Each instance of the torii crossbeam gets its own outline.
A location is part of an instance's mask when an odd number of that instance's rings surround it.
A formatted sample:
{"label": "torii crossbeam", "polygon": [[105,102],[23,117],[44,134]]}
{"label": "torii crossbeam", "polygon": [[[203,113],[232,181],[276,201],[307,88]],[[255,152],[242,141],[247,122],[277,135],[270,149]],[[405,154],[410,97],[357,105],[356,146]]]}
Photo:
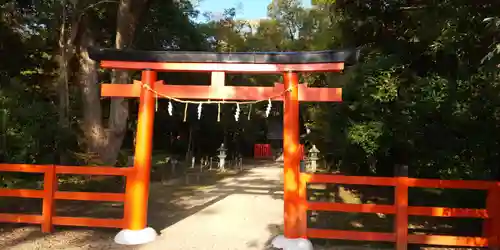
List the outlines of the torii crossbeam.
{"label": "torii crossbeam", "polygon": [[[99,61],[102,68],[129,70],[142,70],[142,79],[131,84],[101,84],[101,96],[112,97],[140,97],[134,163],[134,174],[127,181],[125,211],[126,233],[120,232],[114,240],[125,245],[131,239],[121,239],[133,235],[145,235],[146,226],[149,183],[151,164],[153,125],[155,110],[155,98],[165,96],[182,99],[239,100],[245,101],[266,99],[272,96],[281,96],[272,100],[282,100],[284,105],[284,236],[288,239],[307,238],[307,213],[305,188],[301,187],[299,167],[300,163],[299,140],[299,101],[316,102],[340,102],[342,93],[341,88],[311,88],[299,83],[298,72],[338,72],[343,70],[345,66],[356,63],[358,58],[358,50],[298,52],[268,52],[228,53],[161,51],[145,51],[102,49],[90,49],[90,57],[94,60]],[[242,73],[283,74],[283,84],[275,83],[273,87],[239,86],[225,86],[225,73]],[[181,85],[169,85],[157,80],[157,71],[211,72],[211,86]],[[134,244],[145,243],[154,239],[144,236],[143,239],[136,239]]]}

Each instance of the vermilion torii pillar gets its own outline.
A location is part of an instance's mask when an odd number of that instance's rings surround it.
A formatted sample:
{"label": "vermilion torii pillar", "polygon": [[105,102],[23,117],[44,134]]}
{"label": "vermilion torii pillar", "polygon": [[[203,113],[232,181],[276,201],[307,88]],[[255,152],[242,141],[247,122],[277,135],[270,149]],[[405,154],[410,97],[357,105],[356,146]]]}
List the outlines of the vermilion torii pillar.
{"label": "vermilion torii pillar", "polygon": [[[93,60],[100,61],[101,68],[128,70],[142,70],[142,79],[131,84],[101,84],[101,96],[110,97],[119,97],[140,98],[136,144],[134,162],[134,173],[127,182],[125,210],[126,228],[116,236],[115,241],[122,244],[140,244],[154,240],[156,233],[147,226],[147,202],[151,164],[153,123],[155,110],[155,93],[181,99],[239,100],[243,101],[262,100],[284,93],[274,100],[284,101],[284,235],[286,239],[307,239],[307,213],[305,189],[300,179],[299,124],[299,102],[341,102],[342,91],[338,88],[311,88],[299,83],[299,72],[338,72],[344,69],[345,64],[354,64],[358,57],[358,52],[354,50],[299,52],[219,53],[203,52],[157,51],[145,51],[102,49],[91,49],[90,56]],[[225,73],[283,74],[283,82],[270,87],[240,86],[225,86]],[[211,86],[181,85],[167,85],[162,81],[158,81],[156,72],[169,72],[211,72]]]}

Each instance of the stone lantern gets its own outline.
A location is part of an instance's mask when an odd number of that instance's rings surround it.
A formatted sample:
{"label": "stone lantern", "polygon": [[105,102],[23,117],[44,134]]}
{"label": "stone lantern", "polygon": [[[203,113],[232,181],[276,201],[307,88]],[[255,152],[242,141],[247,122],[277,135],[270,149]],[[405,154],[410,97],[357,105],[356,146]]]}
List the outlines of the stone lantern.
{"label": "stone lantern", "polygon": [[225,159],[227,155],[226,154],[227,149],[225,147],[223,142],[220,147],[217,150],[219,154],[217,155],[219,159],[219,169],[222,171],[226,170],[225,169],[224,167],[225,163]]}
{"label": "stone lantern", "polygon": [[172,173],[173,176],[175,176],[176,172],[176,167],[178,163],[178,160],[176,158],[172,158],[170,161]]}
{"label": "stone lantern", "polygon": [[309,150],[308,154],[308,158],[310,165],[310,171],[312,172],[316,172],[317,166],[317,162],[319,159],[318,155],[320,152],[316,147],[314,144],[310,150]]}

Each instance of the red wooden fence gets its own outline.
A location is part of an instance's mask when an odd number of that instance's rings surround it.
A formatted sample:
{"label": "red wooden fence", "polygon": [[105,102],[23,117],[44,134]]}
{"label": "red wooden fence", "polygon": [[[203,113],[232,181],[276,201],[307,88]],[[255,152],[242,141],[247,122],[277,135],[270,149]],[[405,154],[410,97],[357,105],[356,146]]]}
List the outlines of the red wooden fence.
{"label": "red wooden fence", "polygon": [[[498,246],[500,237],[500,182],[423,179],[419,179],[403,177],[374,177],[310,174],[301,174],[301,193],[305,194],[307,184],[314,183],[328,183],[358,185],[389,186],[395,187],[395,203],[391,205],[363,204],[351,204],[320,202],[301,200],[304,217],[307,210],[346,212],[396,214],[394,232],[389,233],[318,229],[309,228],[305,225],[308,238],[338,239],[364,241],[379,241],[394,242],[398,250],[406,249],[407,244],[420,244],[475,247]],[[51,232],[54,225],[121,228],[126,228],[127,222],[124,218],[120,219],[108,219],[58,216],[54,215],[54,200],[63,200],[106,201],[125,202],[125,193],[70,192],[57,190],[57,174],[106,175],[127,177],[128,182],[133,168],[60,166],[52,165],[0,164],[0,172],[44,173],[44,190],[22,189],[0,189],[0,197],[43,198],[42,214],[36,215],[0,213],[0,222],[41,224],[42,232]],[[408,187],[463,189],[488,190],[486,209],[469,209],[438,207],[408,206]],[[467,218],[483,218],[483,237],[472,237],[437,235],[424,235],[408,234],[408,215]]]}
{"label": "red wooden fence", "polygon": [[[475,247],[498,246],[500,229],[500,182],[452,180],[426,179],[419,179],[404,177],[371,177],[313,174],[301,174],[301,188],[304,193],[307,183],[326,183],[360,185],[395,186],[395,204],[391,205],[363,204],[352,204],[304,201],[306,210],[344,212],[371,213],[396,214],[394,233],[364,232],[341,230],[331,230],[306,228],[307,236],[311,238],[318,238],[363,241],[377,241],[394,242],[398,250],[407,249],[407,244],[418,244]],[[488,190],[486,209],[469,209],[438,207],[416,206],[408,206],[408,187],[431,188],[465,189]],[[468,237],[441,235],[426,235],[408,234],[408,215],[423,216],[469,218],[483,218],[483,237]]]}
{"label": "red wooden fence", "polygon": [[105,201],[125,202],[125,194],[121,193],[74,192],[62,191],[58,191],[57,187],[58,179],[57,174],[94,175],[121,176],[128,176],[132,172],[132,168],[101,167],[92,167],[86,166],[82,167],[72,166],[40,165],[18,164],[0,164],[0,172],[44,173],[44,181],[43,190],[25,189],[12,189],[0,188],[0,197],[38,198],[43,200],[42,213],[38,215],[17,214],[7,213],[0,213],[0,222],[18,223],[41,224],[42,232],[51,232],[54,225],[77,226],[119,228],[126,228],[127,222],[123,219],[107,219],[95,218],[75,217],[55,216],[55,200]]}
{"label": "red wooden fence", "polygon": [[[271,145],[269,144],[255,144],[254,147],[254,157],[255,159],[272,158],[273,156],[271,149]],[[301,143],[299,151],[300,150],[301,159],[302,161],[305,157],[304,145],[302,144]]]}
{"label": "red wooden fence", "polygon": [[267,158],[271,158],[273,157],[270,144],[255,144],[254,147],[254,158],[256,159]]}

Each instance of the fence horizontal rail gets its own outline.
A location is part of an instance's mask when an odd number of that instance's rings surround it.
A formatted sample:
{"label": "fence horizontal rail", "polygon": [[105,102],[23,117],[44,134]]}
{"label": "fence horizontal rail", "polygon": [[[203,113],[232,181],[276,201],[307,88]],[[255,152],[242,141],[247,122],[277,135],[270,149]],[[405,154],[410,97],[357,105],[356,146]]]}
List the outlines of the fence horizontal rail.
{"label": "fence horizontal rail", "polygon": [[117,176],[126,176],[133,172],[133,168],[104,167],[98,166],[71,166],[49,165],[41,165],[19,164],[0,164],[0,172],[11,172],[34,173],[44,173],[48,171],[51,167],[55,167],[56,174],[64,174],[87,175],[94,175]]}
{"label": "fence horizontal rail", "polygon": [[[396,182],[397,178],[393,177],[380,177],[358,176],[332,175],[330,174],[301,174],[301,178],[308,183],[321,184],[339,184],[362,185],[385,186],[396,186]],[[465,180],[450,180],[430,179],[410,178],[406,178],[407,187],[430,188],[461,189],[487,190],[495,186],[495,182],[489,181]]]}
{"label": "fence horizontal rail", "polygon": [[118,202],[124,202],[125,200],[125,195],[122,193],[108,193],[86,192],[81,192],[57,191],[54,195],[54,199],[59,200],[68,200],[91,201],[97,201]]}
{"label": "fence horizontal rail", "polygon": [[465,180],[449,180],[431,179],[427,179],[407,178],[407,183],[408,187],[428,188],[451,189],[465,189],[482,190],[486,190],[490,188],[495,186],[495,182],[489,181]]}
{"label": "fence horizontal rail", "polygon": [[54,216],[52,220],[54,225],[69,226],[76,226],[93,227],[116,228],[124,228],[125,224],[124,219],[107,219],[97,218],[75,217],[70,217]]}
{"label": "fence horizontal rail", "polygon": [[56,166],[56,174],[64,174],[87,175],[94,175],[117,176],[128,176],[134,170],[131,168],[105,167],[101,167],[83,166],[85,167],[77,166]]}
{"label": "fence horizontal rail", "polygon": [[374,213],[393,214],[396,212],[395,205],[388,205],[366,204],[351,204],[341,203],[319,202],[307,202],[307,206],[309,210],[319,211],[342,212],[346,212],[369,213]]}
{"label": "fence horizontal rail", "polygon": [[[307,236],[311,238],[333,239],[340,240],[368,241],[389,242],[394,242],[396,239],[396,233],[390,233],[368,232],[363,232],[348,230],[339,230],[317,229],[307,229]],[[466,247],[488,247],[488,239],[481,237],[448,236],[446,235],[424,235],[410,234],[408,237],[408,243],[413,244],[439,245],[443,246],[458,245]]]}
{"label": "fence horizontal rail", "polygon": [[354,176],[334,175],[324,174],[301,174],[301,179],[307,183],[324,184],[340,184],[363,185],[386,186],[396,186],[396,179],[389,177],[376,177]]}
{"label": "fence horizontal rail", "polygon": [[[307,202],[307,206],[308,210],[320,211],[341,212],[364,213],[371,213],[394,214],[396,213],[396,209],[395,205],[362,204],[331,203],[329,202]],[[480,218],[484,219],[489,218],[488,213],[486,209],[455,208],[439,207],[413,206],[408,206],[408,215],[419,216],[445,217]]]}
{"label": "fence horizontal rail", "polygon": [[7,223],[15,223],[36,224],[40,224],[44,221],[42,215],[21,214],[5,213],[0,213],[0,222]]}
{"label": "fence horizontal rail", "polygon": [[[94,227],[117,228],[123,228],[125,223],[124,219],[109,219],[97,218],[77,217],[55,216],[52,219],[52,225],[71,226],[79,226]],[[0,213],[0,222],[7,223],[12,223],[35,224],[42,224],[44,220],[42,215],[20,214],[4,213]]]}
{"label": "fence horizontal rail", "polygon": [[342,240],[368,241],[370,241],[394,242],[397,236],[393,233],[368,232],[363,232],[348,230],[339,230],[321,229],[317,229],[307,228],[307,236],[311,238],[333,239]]}
{"label": "fence horizontal rail", "polygon": [[42,190],[26,189],[13,189],[1,188],[0,191],[0,197],[10,197],[29,198],[44,198],[45,194],[46,193]]}
{"label": "fence horizontal rail", "polygon": [[439,245],[442,246],[451,246],[474,247],[488,247],[488,239],[483,237],[471,237],[459,236],[437,235],[425,235],[409,234],[408,237],[408,243],[413,244]]}
{"label": "fence horizontal rail", "polygon": [[408,215],[419,216],[445,217],[468,218],[481,218],[483,219],[490,218],[486,209],[480,209],[458,208],[436,207],[414,206],[408,206]]}
{"label": "fence horizontal rail", "polygon": [[44,173],[50,169],[54,165],[42,165],[22,164],[0,164],[0,172],[13,172],[34,173]]}
{"label": "fence horizontal rail", "polygon": [[[59,200],[68,200],[91,201],[102,201],[119,202],[123,202],[126,196],[122,193],[109,193],[87,192],[79,192],[61,191],[57,191],[54,195],[54,199]],[[5,197],[28,198],[37,198],[42,199],[45,195],[45,191],[41,190],[12,189],[0,189],[0,197]]]}

